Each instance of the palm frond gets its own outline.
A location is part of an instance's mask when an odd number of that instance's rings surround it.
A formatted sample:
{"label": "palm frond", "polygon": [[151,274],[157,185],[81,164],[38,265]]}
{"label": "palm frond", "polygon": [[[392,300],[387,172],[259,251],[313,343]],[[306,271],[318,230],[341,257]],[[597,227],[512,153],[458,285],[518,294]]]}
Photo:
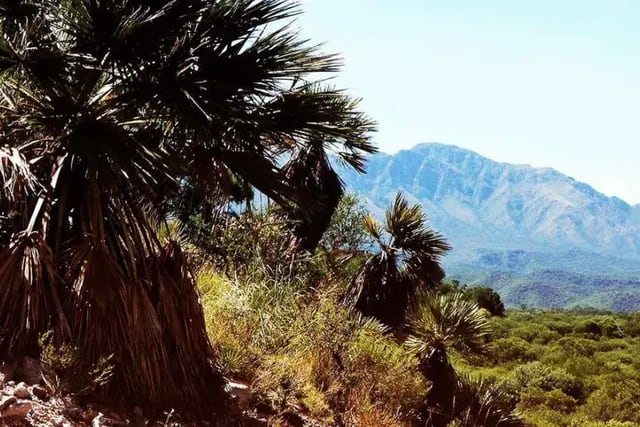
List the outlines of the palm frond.
{"label": "palm frond", "polygon": [[404,318],[409,296],[407,283],[403,281],[396,265],[395,255],[383,251],[368,260],[357,275],[353,278],[349,288],[343,300],[349,306],[353,307],[365,316],[374,317],[386,325],[394,328],[402,324]]}
{"label": "palm frond", "polygon": [[[264,193],[300,221],[299,236],[308,250],[314,248],[341,194],[342,186],[327,157],[331,152],[358,171],[363,171],[365,156],[375,150],[369,139],[375,124],[358,110],[358,102],[338,90],[315,83],[339,70],[340,59],[305,41],[291,27],[291,21],[299,12],[298,2],[290,0],[121,0],[0,1],[0,210],[0,289],[5,293],[2,328],[16,322],[6,341],[8,347],[30,342],[33,334],[51,323],[58,339],[68,339],[53,299],[56,290],[72,332],[71,340],[93,361],[112,354],[116,367],[113,384],[104,392],[124,399],[139,400],[140,405],[168,405],[206,410],[217,405],[209,399],[222,390],[186,258],[173,246],[162,248],[154,224],[166,220],[167,210],[185,182],[196,182],[206,203],[226,198],[233,179]],[[38,234],[18,235],[24,227]],[[290,166],[282,168],[282,158],[292,159]]]}
{"label": "palm frond", "polygon": [[31,171],[30,166],[26,159],[21,154],[17,148],[0,147],[0,185],[2,188],[2,197],[12,200],[18,199],[36,191],[39,187],[36,176]]}
{"label": "palm frond", "polygon": [[455,407],[456,417],[459,421],[461,426],[468,427],[480,426],[485,427],[523,427],[527,425],[517,411],[513,402],[499,386],[482,379],[478,380],[466,375],[458,375],[458,389],[455,400]]}
{"label": "palm frond", "polygon": [[347,300],[351,300],[355,307],[368,315],[376,317],[391,326],[398,327],[403,325],[406,313],[415,307],[421,294],[436,286],[444,277],[444,272],[440,264],[441,258],[450,248],[443,236],[428,227],[425,217],[419,205],[411,206],[400,192],[387,211],[384,226],[380,225],[371,215],[364,217],[363,226],[366,232],[373,237],[379,247],[379,252],[372,254],[367,262],[353,279]]}
{"label": "palm frond", "polygon": [[294,232],[304,250],[314,252],[327,228],[344,192],[343,184],[331,164],[321,139],[311,140],[308,145],[297,150],[296,154],[287,162],[283,168],[284,173],[288,180],[298,188],[306,190],[317,195],[315,209],[309,206],[301,206],[293,212],[291,216],[300,221]]}
{"label": "palm frond", "polygon": [[57,340],[61,341],[70,338],[70,331],[58,291],[58,280],[54,260],[50,249],[39,233],[28,233],[22,232],[14,237],[9,248],[0,251],[0,352],[5,356],[25,351],[32,351],[37,348],[38,339],[43,334],[51,330],[55,331]]}

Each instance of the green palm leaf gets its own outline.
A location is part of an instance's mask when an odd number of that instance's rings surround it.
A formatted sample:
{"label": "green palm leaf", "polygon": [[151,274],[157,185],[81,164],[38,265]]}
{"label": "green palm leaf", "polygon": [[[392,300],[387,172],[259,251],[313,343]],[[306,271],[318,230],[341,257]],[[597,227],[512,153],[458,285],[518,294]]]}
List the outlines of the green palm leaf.
{"label": "green palm leaf", "polygon": [[425,216],[419,205],[411,206],[400,192],[386,213],[384,226],[380,224],[371,216],[365,217],[363,227],[377,244],[380,252],[371,254],[368,260],[354,278],[344,299],[346,303],[354,307],[367,316],[373,316],[394,329],[403,325],[406,313],[415,307],[419,297],[422,293],[436,286],[445,275],[440,263],[441,257],[451,248],[444,237],[429,227]]}

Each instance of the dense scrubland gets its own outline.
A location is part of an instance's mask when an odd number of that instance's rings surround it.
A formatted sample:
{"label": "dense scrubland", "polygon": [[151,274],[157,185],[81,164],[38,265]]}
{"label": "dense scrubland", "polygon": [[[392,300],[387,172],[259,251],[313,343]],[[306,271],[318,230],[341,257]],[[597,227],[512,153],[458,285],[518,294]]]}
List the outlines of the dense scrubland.
{"label": "dense scrubland", "polygon": [[[345,252],[349,245],[360,246],[368,240],[361,223],[364,211],[355,198],[349,194],[341,204],[317,254],[292,263],[286,256],[285,224],[266,212],[235,215],[219,238],[227,249],[224,262],[214,256],[203,262],[198,277],[209,333],[227,375],[251,384],[257,398],[278,412],[294,408],[326,423],[353,425],[424,425],[425,402],[433,384],[425,378],[416,349],[405,335],[418,332],[409,328],[394,333],[389,327],[342,304],[341,300],[366,258],[364,253],[336,261],[331,255],[338,245]],[[456,281],[443,280],[430,295],[430,299],[460,294],[479,307],[489,323],[482,339],[488,345],[481,351],[473,354],[462,347],[447,347],[449,356],[458,375],[470,383],[482,404],[462,412],[452,422],[457,425],[623,426],[640,425],[640,315],[610,313],[588,308],[562,311],[524,310],[505,310],[499,296],[488,288],[469,288]],[[505,419],[497,423],[487,418],[489,412]],[[226,272],[217,266],[236,266]]]}

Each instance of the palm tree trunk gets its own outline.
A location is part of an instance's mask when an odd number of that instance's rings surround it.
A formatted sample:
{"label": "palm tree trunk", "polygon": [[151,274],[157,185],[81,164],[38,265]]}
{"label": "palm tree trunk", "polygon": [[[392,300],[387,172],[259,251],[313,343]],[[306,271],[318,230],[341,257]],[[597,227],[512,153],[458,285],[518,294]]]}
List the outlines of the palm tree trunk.
{"label": "palm tree trunk", "polygon": [[424,360],[420,361],[420,369],[422,374],[431,384],[431,388],[427,396],[425,403],[425,410],[428,414],[428,421],[427,425],[434,427],[446,427],[454,419],[454,402],[457,385],[456,373],[448,358],[448,356],[444,347],[435,347]]}

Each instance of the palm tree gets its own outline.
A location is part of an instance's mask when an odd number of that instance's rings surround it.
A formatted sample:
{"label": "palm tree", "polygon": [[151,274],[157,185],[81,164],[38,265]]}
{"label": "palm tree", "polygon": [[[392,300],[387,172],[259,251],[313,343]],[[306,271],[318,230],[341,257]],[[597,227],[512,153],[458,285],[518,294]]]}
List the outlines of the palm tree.
{"label": "palm tree", "polygon": [[515,409],[515,405],[511,398],[496,384],[480,379],[474,379],[467,375],[458,375],[458,383],[454,411],[460,427],[475,427],[479,426],[490,427],[523,427],[527,425]]}
{"label": "palm tree", "polygon": [[387,210],[384,227],[370,215],[364,218],[364,228],[378,247],[379,251],[371,254],[361,269],[354,277],[344,300],[366,316],[375,317],[385,324],[393,328],[403,325],[406,313],[414,307],[420,293],[433,288],[444,278],[444,272],[440,265],[441,258],[450,248],[444,237],[430,228],[419,205],[410,206],[404,196],[399,193],[391,207]]}
{"label": "palm tree", "polygon": [[340,69],[337,56],[322,54],[290,30],[289,23],[299,12],[296,2],[283,0],[0,0],[0,231],[8,235],[0,241],[0,351],[13,355],[33,352],[39,335],[51,329],[56,342],[71,341],[90,362],[111,354],[116,373],[104,393],[130,404],[205,411],[222,406],[222,382],[206,332],[194,280],[178,243],[162,244],[155,233],[183,181],[196,183],[204,201],[215,202],[234,176],[265,194],[309,227],[324,207],[330,209],[337,190],[327,163],[310,186],[298,179],[290,180],[282,162],[308,150],[331,150],[341,160],[361,171],[365,154],[376,151],[368,140],[374,123],[357,110],[357,103],[337,90],[314,82]]}
{"label": "palm tree", "polygon": [[454,417],[458,409],[455,404],[459,389],[459,379],[450,361],[450,354],[454,351],[463,356],[483,354],[488,348],[488,338],[490,331],[490,324],[480,308],[476,303],[466,300],[462,293],[454,293],[443,295],[425,295],[409,322],[411,334],[406,344],[418,357],[422,374],[431,384],[431,389],[425,402],[430,424],[435,427],[446,426]]}

